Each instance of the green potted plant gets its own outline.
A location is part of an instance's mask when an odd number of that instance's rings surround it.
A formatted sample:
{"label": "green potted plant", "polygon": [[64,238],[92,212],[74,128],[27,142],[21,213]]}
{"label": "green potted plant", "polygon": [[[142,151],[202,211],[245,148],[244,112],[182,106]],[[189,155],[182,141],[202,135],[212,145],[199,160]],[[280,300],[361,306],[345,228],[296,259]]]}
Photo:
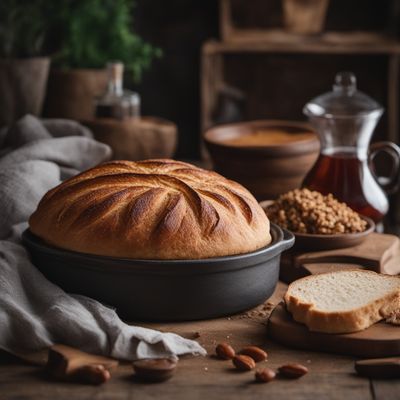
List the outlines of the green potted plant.
{"label": "green potted plant", "polygon": [[44,45],[46,32],[48,27],[46,15],[52,5],[44,0],[0,0],[0,89],[1,97],[0,118],[0,126],[8,125],[26,113],[37,115],[41,113],[45,93],[50,61],[49,57],[45,57]]}
{"label": "green potted plant", "polygon": [[93,115],[93,99],[104,91],[107,83],[107,76],[104,67],[109,60],[119,60],[125,64],[125,70],[132,75],[135,81],[139,81],[142,73],[151,64],[152,58],[160,56],[161,51],[142,40],[133,30],[132,8],[134,5],[132,0],[59,0],[57,3],[59,10],[54,17],[53,24],[54,37],[58,38],[52,64],[58,67],[51,70],[48,88],[48,95],[46,103],[46,116],[61,117],[83,120],[90,119]]}

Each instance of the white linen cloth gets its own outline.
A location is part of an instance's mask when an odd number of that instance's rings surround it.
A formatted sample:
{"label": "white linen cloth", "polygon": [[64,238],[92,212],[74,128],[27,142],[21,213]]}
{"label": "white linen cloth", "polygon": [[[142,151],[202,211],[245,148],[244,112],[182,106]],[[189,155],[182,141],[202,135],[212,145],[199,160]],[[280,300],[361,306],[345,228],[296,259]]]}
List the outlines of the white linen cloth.
{"label": "white linen cloth", "polygon": [[44,194],[65,179],[110,158],[111,152],[109,147],[92,139],[90,131],[76,122],[65,120],[43,120],[27,115],[10,128],[0,130],[0,348],[15,354],[43,349],[55,343],[63,343],[91,353],[129,360],[183,355],[188,353],[205,355],[206,351],[196,342],[171,333],[165,333],[141,327],[128,325],[121,321],[115,311],[92,299],[80,295],[68,294],[45,278],[30,261],[27,252],[20,243],[20,235],[27,226],[27,220]]}

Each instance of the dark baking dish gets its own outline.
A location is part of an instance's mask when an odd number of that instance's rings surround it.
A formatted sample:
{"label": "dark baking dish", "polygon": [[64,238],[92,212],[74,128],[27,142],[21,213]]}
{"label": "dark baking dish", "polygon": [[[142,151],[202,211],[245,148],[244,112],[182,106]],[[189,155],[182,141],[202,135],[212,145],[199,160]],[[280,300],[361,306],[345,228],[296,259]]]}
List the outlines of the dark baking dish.
{"label": "dark baking dish", "polygon": [[272,243],[267,246],[254,252],[238,255],[196,260],[138,260],[98,256],[73,252],[50,246],[27,230],[22,234],[23,242],[30,253],[33,262],[45,276],[68,292],[89,296],[115,308],[121,317],[129,320],[158,321],[170,321],[203,319],[229,315],[251,308],[261,303],[273,294],[278,278],[281,253],[293,245],[294,237],[290,232],[284,231],[276,225],[271,224]]}

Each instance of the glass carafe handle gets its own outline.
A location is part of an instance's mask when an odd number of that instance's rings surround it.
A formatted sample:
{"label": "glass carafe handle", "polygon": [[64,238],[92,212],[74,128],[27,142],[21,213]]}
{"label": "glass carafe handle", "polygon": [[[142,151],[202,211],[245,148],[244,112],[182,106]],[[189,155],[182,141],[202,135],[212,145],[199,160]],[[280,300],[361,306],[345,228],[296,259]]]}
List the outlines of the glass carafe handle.
{"label": "glass carafe handle", "polygon": [[394,193],[398,190],[400,183],[400,147],[393,143],[388,141],[383,141],[374,143],[370,146],[369,159],[370,167],[373,172],[375,171],[374,164],[374,160],[378,153],[383,152],[390,156],[392,162],[391,169],[389,175],[385,176],[377,176],[375,173],[375,178],[384,191],[388,194]]}

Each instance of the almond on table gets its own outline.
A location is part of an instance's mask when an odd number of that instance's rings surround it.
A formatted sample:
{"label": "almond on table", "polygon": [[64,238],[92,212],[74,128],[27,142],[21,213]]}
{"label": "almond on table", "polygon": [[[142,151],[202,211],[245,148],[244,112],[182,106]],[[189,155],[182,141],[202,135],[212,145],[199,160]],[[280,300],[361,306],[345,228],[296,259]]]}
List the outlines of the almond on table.
{"label": "almond on table", "polygon": [[278,369],[279,374],[287,378],[292,379],[297,379],[303,376],[308,373],[308,368],[300,364],[294,363],[290,364],[287,364],[280,367]]}
{"label": "almond on table", "polygon": [[250,357],[245,355],[236,355],[232,360],[234,366],[240,371],[248,371],[254,369],[256,365],[254,360]]}
{"label": "almond on table", "polygon": [[264,369],[257,370],[255,374],[255,380],[258,382],[267,383],[275,379],[276,375],[275,371],[269,368],[262,368]]}
{"label": "almond on table", "polygon": [[228,343],[224,342],[219,344],[218,344],[215,350],[216,354],[217,354],[218,358],[226,360],[231,359],[235,356],[235,351]]}
{"label": "almond on table", "polygon": [[240,354],[250,356],[255,362],[259,362],[264,361],[267,359],[268,355],[264,350],[256,346],[247,346],[240,351]]}

